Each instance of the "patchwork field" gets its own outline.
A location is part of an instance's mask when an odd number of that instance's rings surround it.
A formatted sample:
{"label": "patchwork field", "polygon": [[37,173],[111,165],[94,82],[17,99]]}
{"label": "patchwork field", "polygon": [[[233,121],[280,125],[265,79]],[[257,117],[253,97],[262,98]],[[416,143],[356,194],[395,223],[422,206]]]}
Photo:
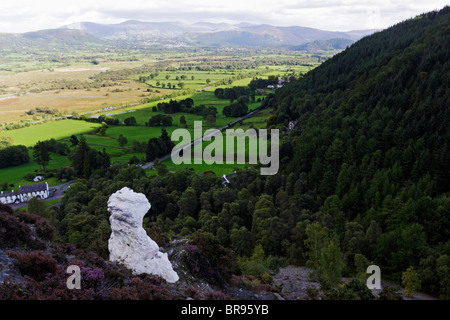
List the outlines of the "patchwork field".
{"label": "patchwork field", "polygon": [[68,137],[74,134],[79,134],[89,132],[94,130],[101,125],[100,124],[74,120],[62,120],[58,121],[53,121],[46,123],[14,130],[0,131],[0,137],[13,137],[13,143],[17,145],[33,146],[37,142],[52,139],[52,138],[57,140]]}
{"label": "patchwork field", "polygon": [[[141,162],[145,162],[145,153],[133,151],[133,140],[144,144],[151,138],[159,138],[162,127],[146,127],[145,123],[153,116],[164,113],[152,110],[160,102],[190,98],[194,100],[194,108],[201,105],[217,108],[216,122],[210,127],[202,116],[189,113],[171,113],[172,125],[165,128],[170,136],[178,128],[187,128],[193,138],[194,121],[203,121],[203,131],[212,128],[221,128],[237,118],[224,117],[221,110],[231,102],[226,99],[218,99],[214,94],[214,90],[219,87],[247,86],[254,77],[264,77],[269,75],[286,76],[307,72],[314,64],[304,64],[313,60],[304,57],[283,55],[249,56],[219,56],[169,53],[165,54],[139,53],[128,59],[121,54],[111,55],[100,53],[95,64],[91,63],[89,56],[75,56],[63,63],[43,61],[34,65],[30,62],[5,65],[0,64],[0,137],[13,137],[12,143],[30,147],[41,141],[54,138],[70,145],[68,138],[72,135],[84,135],[90,147],[101,152],[105,151],[110,155],[112,163],[127,162],[134,156]],[[138,126],[109,126],[102,136],[94,132],[100,127],[100,123],[72,120],[51,121],[51,119],[74,114],[83,114],[87,117],[102,115],[117,118],[122,122],[129,117],[135,117]],[[40,173],[40,168],[34,161],[30,149],[30,164],[0,169],[0,183],[4,181],[13,186],[33,183],[24,179],[26,173]],[[225,164],[175,165],[170,158],[163,162],[171,172],[186,168],[199,173],[212,171],[219,175],[232,173],[237,168],[245,168],[248,164]],[[266,128],[266,118],[271,114],[271,110],[263,110],[237,124],[234,128]],[[48,168],[52,170],[69,165],[71,160],[53,153]],[[247,103],[250,111],[260,107],[260,102]],[[121,147],[118,140],[120,134],[127,139],[127,143]],[[60,183],[54,178],[48,178],[47,182],[51,185]],[[1,130],[7,128],[12,128],[25,125],[22,129]],[[179,123],[183,115],[187,125]],[[202,142],[203,149],[212,142]],[[155,174],[156,170],[147,170],[149,175]],[[41,112],[42,108],[53,112]],[[263,93],[255,98],[264,98]],[[248,145],[244,152],[248,155]]]}

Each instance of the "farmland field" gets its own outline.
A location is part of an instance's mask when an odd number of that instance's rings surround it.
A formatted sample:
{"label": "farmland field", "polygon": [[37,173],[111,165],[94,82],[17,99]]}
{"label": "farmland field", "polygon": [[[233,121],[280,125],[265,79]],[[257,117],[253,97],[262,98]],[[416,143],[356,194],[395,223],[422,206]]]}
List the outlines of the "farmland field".
{"label": "farmland field", "polygon": [[[90,148],[109,154],[112,163],[127,163],[133,155],[141,162],[145,162],[145,153],[132,150],[133,140],[144,144],[151,138],[159,138],[162,127],[146,127],[145,123],[153,116],[164,113],[153,109],[160,102],[190,98],[194,100],[194,108],[201,105],[217,108],[216,122],[209,128],[202,116],[184,112],[172,113],[172,126],[165,127],[169,135],[177,128],[187,128],[193,137],[194,121],[203,121],[203,132],[210,128],[221,128],[236,119],[222,115],[223,108],[230,104],[230,100],[217,98],[214,94],[215,88],[227,88],[237,86],[247,86],[254,77],[264,77],[271,75],[286,77],[294,73],[303,73],[308,71],[315,62],[302,56],[270,55],[253,56],[240,53],[236,56],[216,56],[197,54],[179,55],[171,52],[163,54],[138,53],[128,60],[125,55],[100,53],[99,64],[90,64],[88,56],[76,55],[64,62],[45,62],[35,65],[31,63],[11,64],[0,70],[0,137],[13,137],[12,143],[32,147],[36,142],[54,138],[71,146],[68,138],[72,135],[84,135]],[[37,174],[41,169],[34,161],[30,150],[30,163],[0,170],[0,182],[4,181],[15,186],[34,183],[23,179],[27,173]],[[102,136],[94,132],[102,123],[71,120],[54,121],[50,119],[80,114],[87,118],[100,115],[116,118],[122,123],[126,118],[135,117],[138,126],[109,125]],[[175,165],[170,158],[164,161],[171,172],[191,167],[197,173],[212,171],[219,175],[232,173],[235,167],[244,168],[249,164]],[[271,114],[270,110],[263,110],[237,124],[234,128],[266,128],[266,118]],[[53,154],[47,169],[51,171],[69,165],[71,161],[66,157]],[[249,110],[259,108],[261,102],[247,103]],[[128,140],[121,148],[118,141],[120,134]],[[60,183],[54,177],[46,180],[52,185]],[[256,99],[264,97],[271,90],[264,90]],[[51,110],[50,115],[37,109],[44,108]],[[179,123],[183,115],[187,125]],[[7,128],[12,129],[26,125],[21,129],[1,130]],[[203,148],[211,142],[202,142]],[[156,170],[147,170],[151,175]],[[306,67],[305,62],[312,63]]]}
{"label": "farmland field", "polygon": [[[78,50],[61,61],[50,57],[48,53],[42,53],[41,60],[31,60],[25,55],[13,54],[0,60],[0,129],[16,123],[22,124],[52,118],[49,115],[29,112],[34,108],[43,107],[55,110],[57,116],[66,116],[74,113],[87,113],[101,110],[110,107],[125,107],[132,104],[138,104],[147,99],[158,100],[193,93],[222,85],[246,85],[254,77],[269,74],[284,76],[289,72],[305,72],[309,67],[300,66],[306,62],[313,64],[314,59],[293,53],[289,55],[272,54],[266,55],[252,55],[251,53],[237,52],[233,55],[214,55],[206,51],[198,53],[193,52],[181,55],[170,51],[158,54],[142,51],[121,53],[119,48],[117,52],[97,52],[93,48],[85,52]],[[96,52],[96,63],[92,63],[93,52]],[[148,77],[142,82],[139,77]]]}
{"label": "farmland field", "polygon": [[0,137],[13,137],[13,143],[17,145],[33,146],[39,141],[49,140],[53,138],[57,140],[68,137],[74,134],[86,133],[94,130],[101,125],[100,124],[74,120],[63,120],[59,121],[54,121],[46,123],[14,130],[0,131]]}

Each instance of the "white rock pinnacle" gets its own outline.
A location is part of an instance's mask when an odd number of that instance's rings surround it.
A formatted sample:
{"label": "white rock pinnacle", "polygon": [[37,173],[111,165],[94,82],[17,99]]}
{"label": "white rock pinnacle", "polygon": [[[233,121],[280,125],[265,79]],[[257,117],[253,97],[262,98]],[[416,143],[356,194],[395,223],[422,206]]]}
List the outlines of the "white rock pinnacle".
{"label": "white rock pinnacle", "polygon": [[147,213],[151,206],[144,194],[136,193],[130,189],[125,187],[111,195],[108,201],[108,210],[111,214],[109,219],[112,231],[108,244],[108,248],[110,253],[110,260],[122,263],[128,268],[132,270],[134,274],[152,274],[160,276],[170,283],[176,282],[179,278],[176,272],[174,271],[166,253],[160,253],[158,244],[148,236],[142,226],[143,217]]}

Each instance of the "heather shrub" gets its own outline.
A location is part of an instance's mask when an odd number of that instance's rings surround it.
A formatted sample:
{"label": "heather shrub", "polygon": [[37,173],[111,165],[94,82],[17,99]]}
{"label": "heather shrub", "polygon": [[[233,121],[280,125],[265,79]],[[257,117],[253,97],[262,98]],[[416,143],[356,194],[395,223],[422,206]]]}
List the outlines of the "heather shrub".
{"label": "heather shrub", "polygon": [[10,257],[16,259],[18,267],[22,275],[26,275],[38,281],[45,279],[47,274],[54,274],[56,271],[57,261],[49,255],[40,250],[38,251],[28,252],[24,253],[20,253],[9,251],[8,254]]}
{"label": "heather shrub", "polygon": [[185,290],[185,294],[186,296],[191,298],[195,300],[201,300],[202,298],[202,296],[200,292],[196,289],[192,287],[187,287]]}
{"label": "heather shrub", "polygon": [[99,268],[94,268],[84,267],[82,268],[81,269],[81,285],[83,288],[87,288],[92,289],[96,291],[103,289],[102,285],[105,277],[103,270]]}
{"label": "heather shrub", "polygon": [[36,222],[35,224],[35,228],[36,232],[40,238],[51,241],[53,239],[55,228],[52,226],[50,224],[47,220],[43,218],[39,218]]}
{"label": "heather shrub", "polygon": [[22,300],[23,298],[23,289],[19,288],[16,282],[12,281],[8,278],[6,278],[4,282],[0,285],[0,301],[7,300]]}
{"label": "heather shrub", "polygon": [[170,300],[174,298],[174,295],[168,291],[165,287],[162,286],[160,278],[153,276],[148,276],[142,279],[137,277],[132,279],[130,286],[119,288],[112,288],[109,294],[109,298],[113,300]]}
{"label": "heather shrub", "polygon": [[14,210],[8,205],[4,204],[0,202],[0,212],[6,212],[12,214],[14,213]]}
{"label": "heather shrub", "polygon": [[31,232],[30,228],[24,223],[20,221],[14,216],[9,213],[5,212],[0,212],[0,247],[11,247],[24,244],[27,245],[32,245],[32,240],[30,236]]}
{"label": "heather shrub", "polygon": [[215,291],[213,292],[209,292],[205,293],[205,300],[228,300],[229,298],[229,297],[225,295],[222,291]]}
{"label": "heather shrub", "polygon": [[97,254],[91,251],[84,255],[84,259],[86,262],[86,264],[94,267],[101,268],[105,268],[106,264],[105,260]]}
{"label": "heather shrub", "polygon": [[111,287],[121,287],[128,281],[132,278],[132,271],[128,269],[122,265],[117,265],[116,263],[112,262],[106,262],[105,269],[104,267],[103,271],[105,275],[105,285],[107,285]]}
{"label": "heather shrub", "polygon": [[183,259],[184,262],[193,275],[200,277],[213,284],[224,285],[229,282],[233,274],[240,272],[238,266],[236,257],[233,250],[223,247],[211,233],[196,232],[193,236],[189,246],[186,249]]}
{"label": "heather shrub", "polygon": [[94,288],[90,288],[82,285],[81,289],[73,290],[68,289],[66,283],[67,278],[66,267],[58,264],[56,271],[53,275],[47,275],[44,280],[38,281],[32,278],[26,277],[27,282],[23,289],[23,295],[26,299],[33,300],[95,300],[104,299],[103,292],[94,290]]}
{"label": "heather shrub", "polygon": [[37,215],[23,212],[17,212],[15,215],[19,220],[29,224],[34,224],[38,221],[37,220],[41,219],[41,217]]}
{"label": "heather shrub", "polygon": [[73,245],[69,244],[63,244],[65,245],[60,245],[56,247],[52,247],[51,250],[52,256],[56,259],[58,263],[63,264],[67,263],[67,255],[72,255],[74,254],[76,249]]}
{"label": "heather shrub", "polygon": [[30,224],[34,224],[37,232],[38,236],[45,240],[53,240],[53,237],[55,229],[53,226],[51,226],[47,219],[35,214],[32,214],[23,212],[19,212],[14,215],[19,219],[19,220],[25,223]]}
{"label": "heather shrub", "polygon": [[192,275],[202,278],[209,279],[213,276],[214,272],[210,262],[202,253],[198,246],[192,244],[187,246],[183,255],[183,262],[188,268]]}

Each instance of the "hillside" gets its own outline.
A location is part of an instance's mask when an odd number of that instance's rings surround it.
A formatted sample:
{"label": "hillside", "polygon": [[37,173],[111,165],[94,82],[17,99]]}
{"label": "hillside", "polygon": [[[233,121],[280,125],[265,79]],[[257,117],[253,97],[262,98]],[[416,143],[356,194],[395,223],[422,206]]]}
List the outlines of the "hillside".
{"label": "hillside", "polygon": [[28,50],[33,49],[60,49],[69,46],[77,46],[79,47],[93,45],[100,45],[104,44],[104,41],[93,36],[92,35],[80,30],[58,29],[49,29],[19,34],[8,34],[6,33],[0,34],[0,48],[12,50],[13,49],[19,50],[25,48]]}
{"label": "hillside", "polygon": [[298,45],[318,40],[326,40],[338,38],[343,38],[357,40],[363,35],[371,34],[371,30],[367,30],[361,34],[355,33],[335,32],[327,31],[311,28],[295,26],[289,27],[282,27],[267,25],[252,25],[230,30],[223,30],[211,32],[195,33],[189,33],[186,37],[201,44],[218,45],[238,45],[261,46]]}
{"label": "hillside", "polygon": [[315,52],[320,51],[339,50],[343,50],[347,47],[354,43],[354,41],[349,39],[341,38],[334,38],[336,39],[324,40],[318,40],[311,42],[309,42],[299,46],[295,46],[290,48],[292,50],[300,51]]}
{"label": "hillside", "polygon": [[169,39],[173,39],[184,42],[200,45],[219,46],[228,45],[267,46],[290,45],[297,45],[317,40],[326,40],[336,38],[343,38],[357,40],[364,36],[373,32],[373,30],[365,30],[345,32],[335,32],[297,26],[285,27],[266,25],[255,25],[243,23],[239,24],[213,23],[198,22],[193,24],[189,24],[177,22],[146,22],[133,20],[129,20],[118,24],[102,24],[87,22],[82,22],[64,26],[61,28],[77,29],[82,30],[96,37],[106,39],[114,39],[141,40],[150,39],[154,40]]}
{"label": "hillside", "polygon": [[439,11],[424,14],[362,39],[295,82],[279,89],[271,103],[276,106],[279,124],[287,118],[299,120],[296,129],[285,142],[286,158],[280,161],[285,164],[280,183],[298,208],[306,211],[303,216],[308,217],[337,236],[348,267],[354,267],[356,255],[361,254],[379,266],[385,276],[401,282],[401,273],[411,266],[419,276],[423,290],[448,297],[450,293],[443,279],[449,279],[450,253],[450,128],[450,6]]}

